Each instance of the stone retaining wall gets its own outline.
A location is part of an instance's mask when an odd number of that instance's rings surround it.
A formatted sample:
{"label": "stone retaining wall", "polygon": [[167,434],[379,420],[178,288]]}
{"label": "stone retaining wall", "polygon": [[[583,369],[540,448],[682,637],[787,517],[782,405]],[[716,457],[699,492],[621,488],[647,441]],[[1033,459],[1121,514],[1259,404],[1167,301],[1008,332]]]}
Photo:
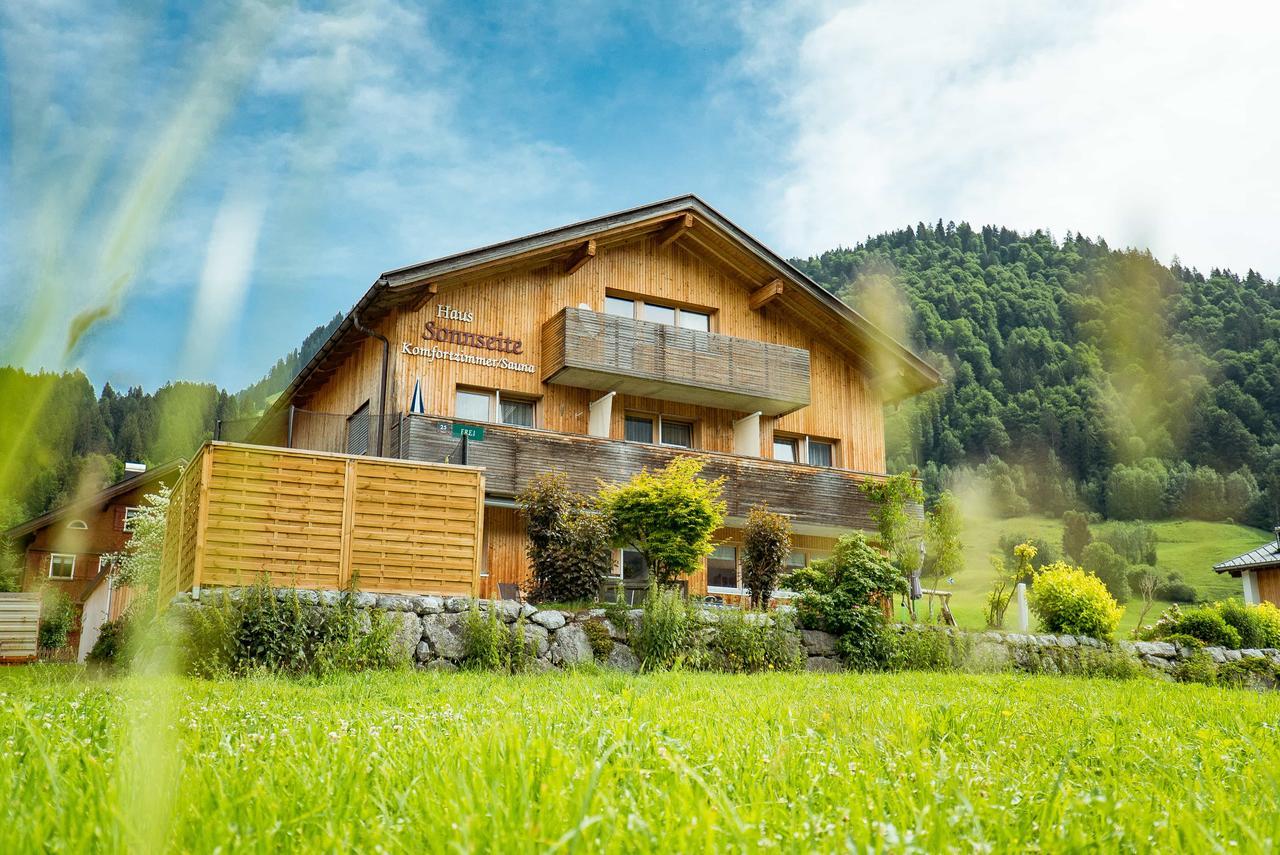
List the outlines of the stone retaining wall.
{"label": "stone retaining wall", "polygon": [[[963,665],[974,670],[1017,670],[1076,673],[1088,672],[1106,656],[1132,659],[1153,675],[1170,679],[1177,666],[1193,657],[1195,649],[1166,642],[1120,642],[1109,644],[1085,636],[1011,633],[999,631],[971,632],[942,627],[898,624],[892,628],[899,633],[926,632],[947,636],[950,645],[963,657]],[[539,608],[531,604],[508,601],[474,600],[484,614],[493,609],[504,624],[514,626],[523,616],[523,632],[535,655],[531,667],[536,670],[552,670],[596,661],[584,624],[597,621],[614,641],[607,659],[597,664],[625,671],[637,671],[638,660],[628,645],[629,634],[639,625],[641,609],[619,611],[596,608],[574,612]],[[396,628],[395,643],[420,669],[456,670],[463,656],[463,628],[474,601],[468,597],[381,595],[361,592],[355,595],[356,608],[383,610]],[[806,669],[817,673],[843,670],[836,653],[836,637],[821,631],[798,630],[799,640],[807,655]],[[1209,646],[1203,650],[1217,664],[1244,659],[1264,659],[1280,668],[1280,650],[1229,650]],[[345,594],[335,591],[297,590],[302,604],[338,604]],[[205,590],[199,603],[217,602],[221,596],[239,598],[243,589]],[[718,618],[718,609],[701,609],[698,614],[710,627]],[[192,607],[190,594],[177,595],[175,605]],[[611,618],[625,614],[625,626],[617,626]],[[292,590],[279,589],[278,597],[291,596]]]}

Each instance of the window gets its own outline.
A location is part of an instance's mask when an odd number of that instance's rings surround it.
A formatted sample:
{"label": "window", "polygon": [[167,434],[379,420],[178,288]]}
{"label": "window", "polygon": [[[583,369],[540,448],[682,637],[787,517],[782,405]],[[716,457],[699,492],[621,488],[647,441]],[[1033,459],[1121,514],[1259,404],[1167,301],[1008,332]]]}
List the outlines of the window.
{"label": "window", "polygon": [[692,424],[683,422],[668,421],[664,419],[661,422],[661,444],[688,448],[692,448]]}
{"label": "window", "polygon": [[87,530],[88,526],[86,522],[82,520],[73,520],[67,523],[67,528],[75,530]]}
{"label": "window", "polygon": [[618,551],[618,559],[614,569],[616,576],[620,577],[625,581],[644,580],[647,576],[646,562],[640,552],[631,548],[624,548]]}
{"label": "window", "polygon": [[807,462],[810,466],[829,467],[835,466],[836,460],[835,443],[831,440],[775,434],[773,442],[773,459],[788,462]]}
{"label": "window", "polygon": [[737,547],[721,545],[716,547],[706,560],[708,590],[720,589],[717,592],[730,593],[736,593],[739,589],[737,573]]}
{"label": "window", "polygon": [[687,448],[693,448],[693,423],[646,414],[626,414],[624,424],[624,439],[633,442],[652,443],[656,442],[665,445]]}
{"label": "window", "polygon": [[605,313],[613,316],[636,319],[695,331],[710,332],[712,313],[708,310],[687,308],[657,302],[607,295],[604,307]]}
{"label": "window", "polygon": [[123,531],[132,532],[134,520],[141,514],[143,508],[137,507],[126,507],[124,512],[123,527]]}
{"label": "window", "polygon": [[49,578],[68,580],[74,578],[75,555],[54,553],[50,555],[49,572]]}
{"label": "window", "polygon": [[807,444],[808,446],[808,461],[810,465],[822,467],[832,467],[834,458],[833,451],[833,444],[828,442],[810,439]]}
{"label": "window", "polygon": [[624,437],[626,441],[649,443],[654,442],[654,421],[651,417],[627,415],[625,418]]}
{"label": "window", "polygon": [[496,419],[497,423],[530,428],[535,426],[535,402],[531,400],[507,396],[499,391],[457,389],[455,400],[455,419],[478,422],[492,422]]}
{"label": "window", "polygon": [[805,567],[806,565],[806,553],[802,550],[792,550],[789,555],[784,569],[788,572]]}
{"label": "window", "polygon": [[346,453],[356,455],[365,455],[370,453],[371,419],[368,400],[347,419],[347,442]]}
{"label": "window", "polygon": [[605,313],[611,315],[627,318],[635,318],[636,314],[635,301],[618,297],[606,296],[605,303]]}
{"label": "window", "polygon": [[534,405],[532,401],[501,398],[501,420],[503,424],[534,428]]}

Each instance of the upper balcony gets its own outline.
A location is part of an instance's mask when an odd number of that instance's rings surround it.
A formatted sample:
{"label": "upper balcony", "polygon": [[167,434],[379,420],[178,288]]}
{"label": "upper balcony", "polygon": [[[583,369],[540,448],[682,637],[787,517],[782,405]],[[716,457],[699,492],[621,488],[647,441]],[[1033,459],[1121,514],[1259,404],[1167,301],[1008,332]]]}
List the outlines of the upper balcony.
{"label": "upper balcony", "polygon": [[810,404],[810,370],[808,350],[609,315],[581,308],[567,308],[543,324],[542,335],[543,382],[727,409],[776,416],[799,409]]}

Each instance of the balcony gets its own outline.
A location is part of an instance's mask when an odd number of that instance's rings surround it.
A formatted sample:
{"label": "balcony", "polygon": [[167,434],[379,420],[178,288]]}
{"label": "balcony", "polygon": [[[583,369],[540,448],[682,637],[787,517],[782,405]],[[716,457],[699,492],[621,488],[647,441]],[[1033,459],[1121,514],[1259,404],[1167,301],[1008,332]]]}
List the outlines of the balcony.
{"label": "balcony", "polygon": [[797,348],[608,315],[580,308],[566,308],[542,326],[543,382],[658,399],[775,416],[799,409],[810,404],[810,372],[808,351]]}
{"label": "balcony", "polygon": [[[680,454],[705,458],[704,478],[725,477],[724,493],[731,524],[740,524],[751,505],[766,501],[773,510],[792,515],[793,528],[801,534],[833,535],[852,528],[874,531],[873,502],[860,491],[861,483],[881,476],[715,452],[695,451],[586,436],[486,424],[484,440],[468,444],[466,464],[484,467],[488,494],[514,497],[535,475],[549,471],[565,472],[574,490],[596,493],[600,481],[624,481],[645,468],[658,469]],[[458,461],[459,440],[451,434],[451,420],[419,415],[404,415],[397,430],[397,448],[402,458],[429,462]]]}

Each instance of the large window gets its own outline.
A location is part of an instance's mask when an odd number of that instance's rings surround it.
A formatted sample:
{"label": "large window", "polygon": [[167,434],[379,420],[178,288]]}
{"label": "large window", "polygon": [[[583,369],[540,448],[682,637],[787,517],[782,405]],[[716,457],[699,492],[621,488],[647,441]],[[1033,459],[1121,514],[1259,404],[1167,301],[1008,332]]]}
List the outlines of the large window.
{"label": "large window", "polygon": [[695,309],[651,301],[614,296],[605,296],[605,313],[612,315],[705,332],[711,332],[711,310]]}
{"label": "large window", "polygon": [[535,427],[535,402],[529,399],[509,395],[500,391],[463,389],[456,390],[454,417],[460,420],[479,422],[494,422],[502,424],[523,427]]}
{"label": "large window", "polygon": [[76,556],[72,554],[62,554],[54,553],[50,555],[49,570],[49,579],[69,580],[74,578],[74,571]]}
{"label": "large window", "polygon": [[123,531],[129,532],[133,531],[134,520],[142,513],[142,507],[126,507],[124,511],[123,524]]}
{"label": "large window", "polygon": [[691,422],[669,417],[638,413],[627,413],[624,422],[624,437],[627,441],[649,443],[658,442],[663,445],[689,448],[693,448],[693,426]]}
{"label": "large window", "polygon": [[728,545],[722,545],[716,547],[706,560],[708,590],[718,593],[735,593],[739,592],[737,557],[737,547]]}
{"label": "large window", "polygon": [[631,548],[624,548],[618,551],[617,560],[614,567],[614,575],[621,578],[625,581],[636,581],[645,579],[647,574],[646,569],[646,563],[640,552]]}
{"label": "large window", "polygon": [[806,462],[810,465],[822,467],[835,467],[837,458],[835,441],[812,437],[775,434],[773,441],[773,459],[786,462]]}

